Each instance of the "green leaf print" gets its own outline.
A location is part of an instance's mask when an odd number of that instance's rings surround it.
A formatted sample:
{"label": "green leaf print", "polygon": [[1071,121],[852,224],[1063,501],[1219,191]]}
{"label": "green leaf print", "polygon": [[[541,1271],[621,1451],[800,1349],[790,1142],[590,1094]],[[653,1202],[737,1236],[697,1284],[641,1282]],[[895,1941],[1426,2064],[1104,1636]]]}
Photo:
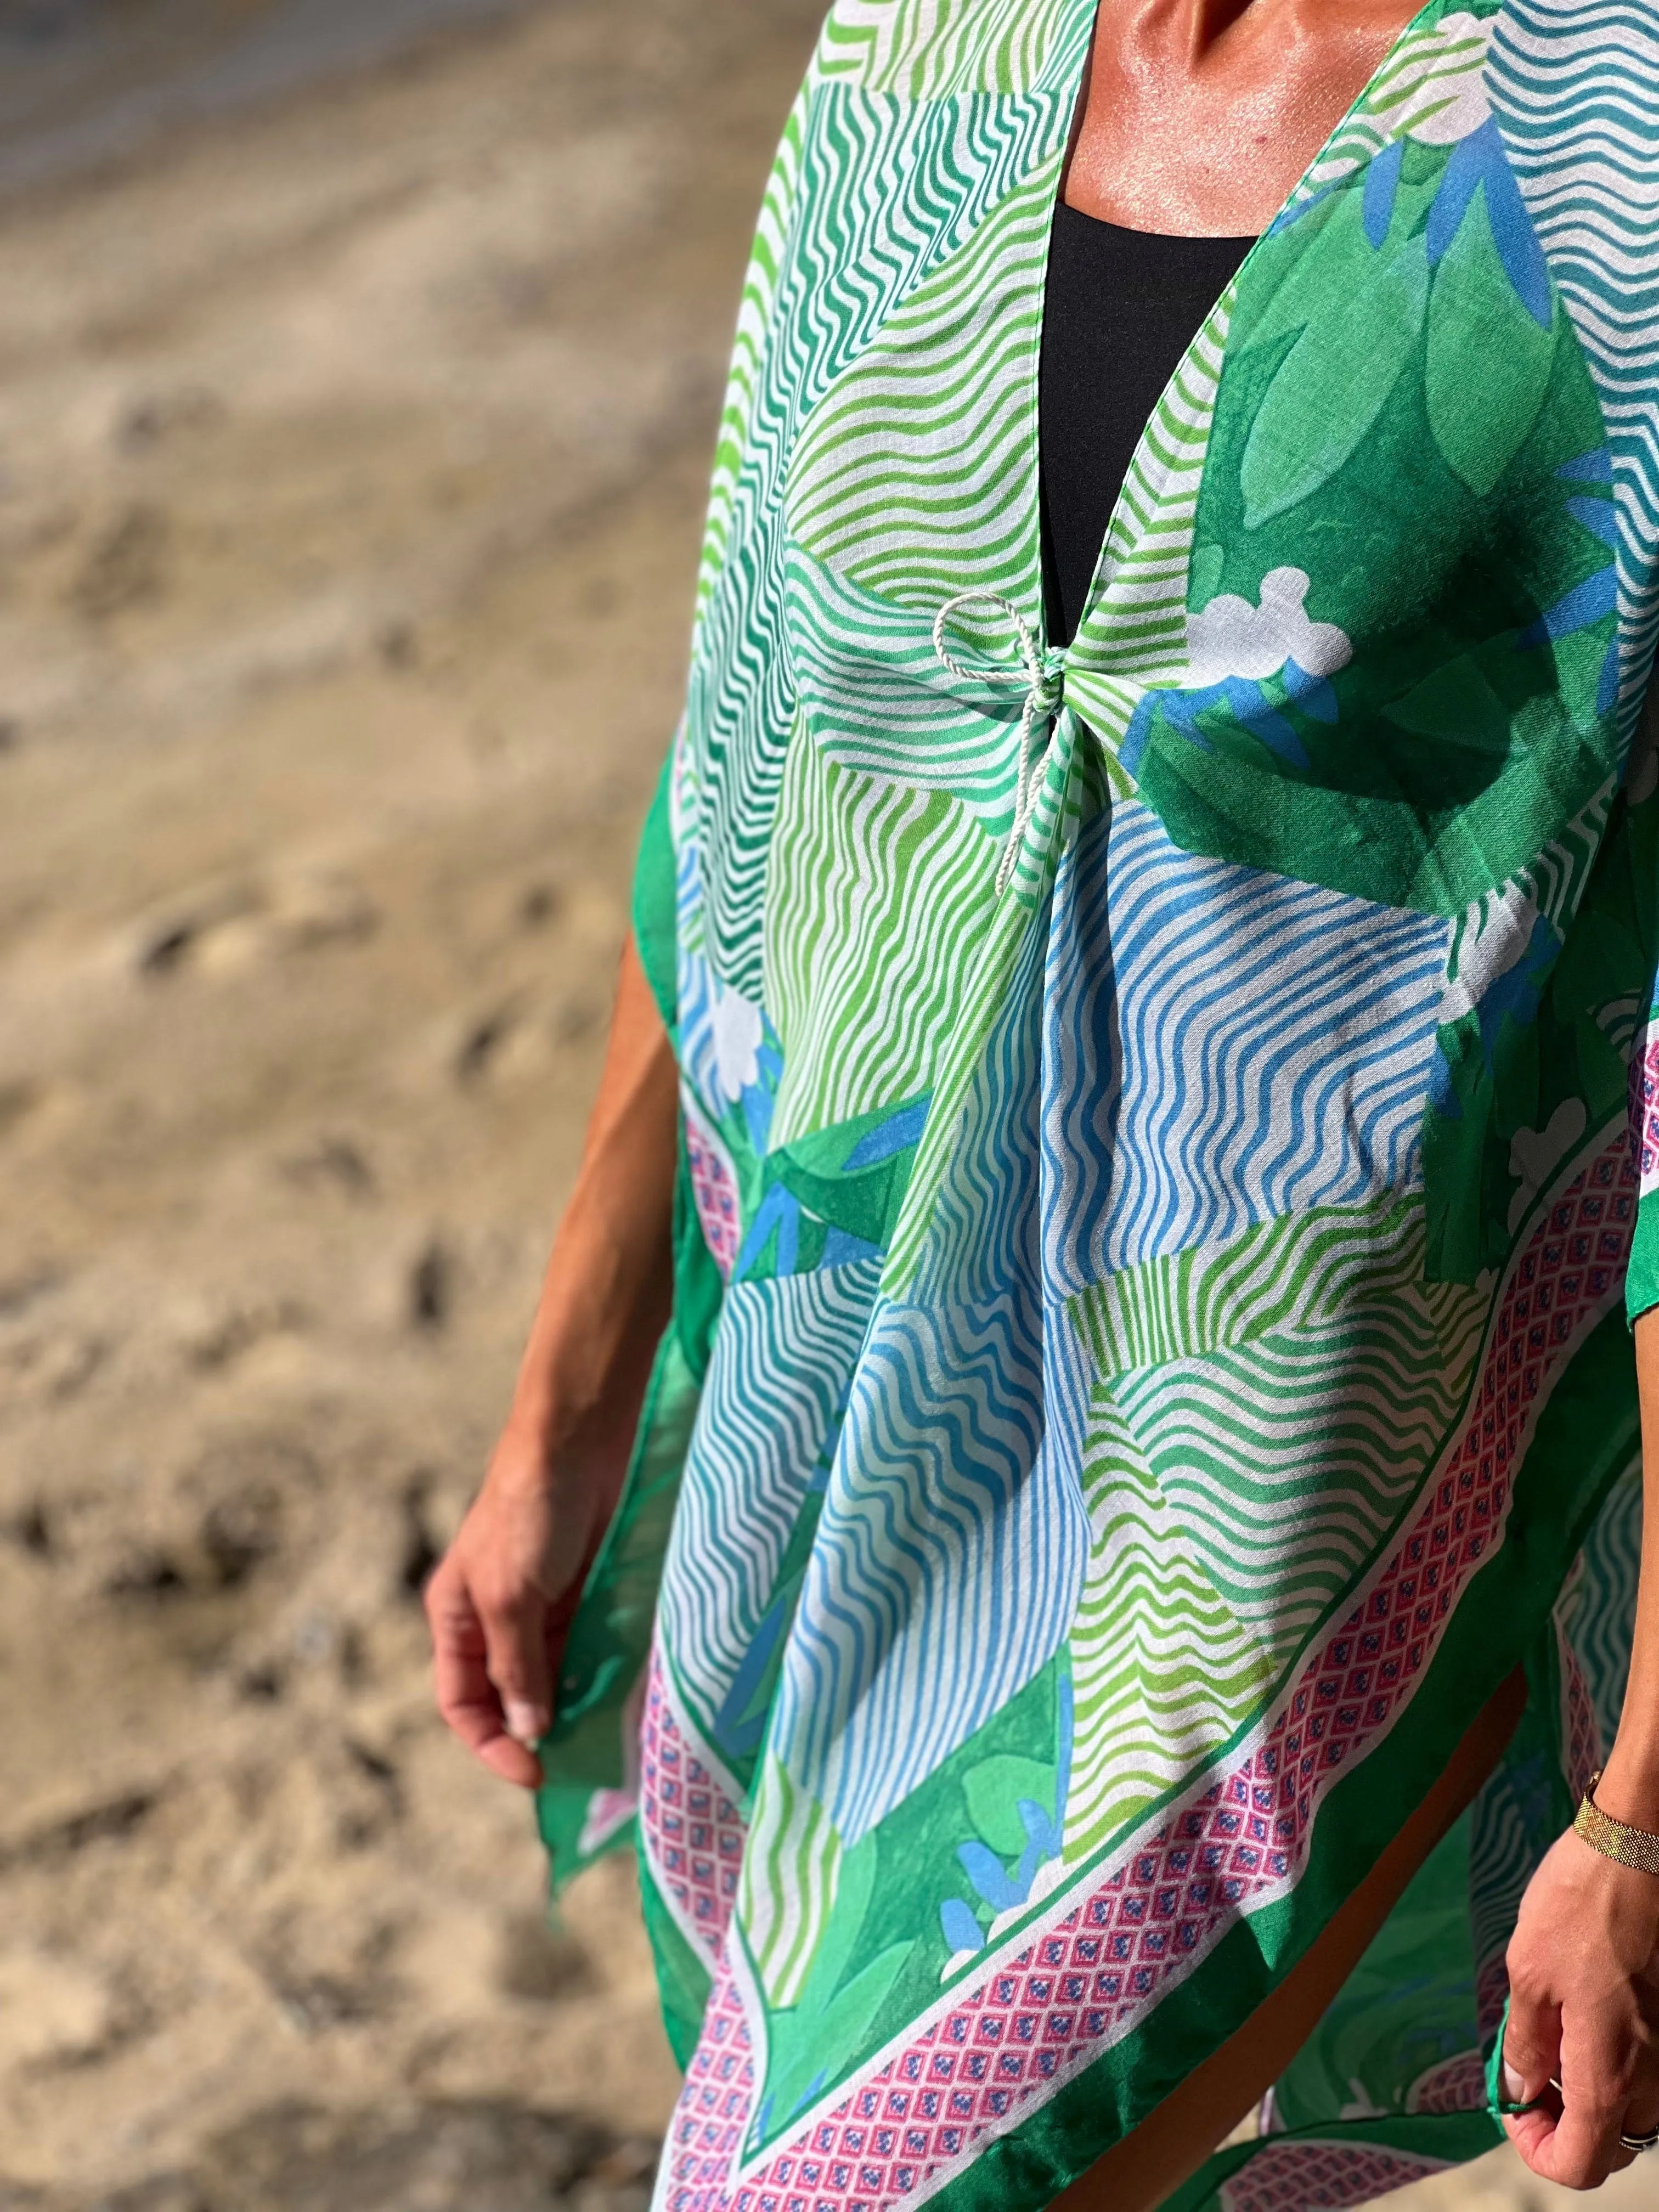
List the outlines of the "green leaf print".
{"label": "green leaf print", "polygon": [[1426,409],[1434,439],[1446,463],[1478,497],[1489,495],[1520,449],[1538,415],[1549,384],[1556,342],[1557,319],[1542,331],[1522,304],[1499,258],[1491,234],[1483,189],[1477,196],[1433,275],[1427,317]]}
{"label": "green leaf print", "polygon": [[1240,471],[1246,528],[1253,530],[1316,492],[1346,462],[1378,416],[1416,349],[1428,299],[1429,277],[1425,246],[1419,235],[1392,256],[1376,255],[1364,279],[1304,329],[1269,385],[1246,443]]}
{"label": "green leaf print", "polygon": [[766,2082],[769,2124],[781,2126],[823,2086],[829,2069],[858,2049],[914,1946],[904,1942],[886,1948],[833,1996],[823,1993],[820,1976],[813,1975],[798,2007],[772,2015],[768,2026],[771,2056]]}
{"label": "green leaf print", "polygon": [[1189,608],[1196,610],[1203,608],[1218,591],[1224,558],[1224,548],[1212,542],[1194,546],[1188,563],[1188,602]]}
{"label": "green leaf print", "polygon": [[1294,336],[1327,311],[1333,290],[1358,287],[1374,264],[1377,253],[1364,234],[1361,192],[1351,185],[1339,188],[1286,225],[1269,231],[1250,254],[1242,286],[1235,331],[1236,341],[1254,349]]}
{"label": "green leaf print", "polygon": [[1475,651],[1460,654],[1434,667],[1421,681],[1382,709],[1388,720],[1403,730],[1468,751],[1479,751],[1500,761],[1507,758],[1517,743],[1514,725],[1524,700],[1511,700],[1502,688],[1506,677],[1512,684],[1515,659],[1512,635],[1504,635],[1484,641]]}
{"label": "green leaf print", "polygon": [[1054,1764],[1016,1754],[1003,1754],[985,1760],[964,1777],[963,1793],[975,1829],[994,1851],[1004,1856],[1018,1856],[1024,1849],[1029,1838],[1018,1814],[1018,1803],[1022,1797],[1052,1808],[1055,1792]]}
{"label": "green leaf print", "polygon": [[843,1983],[860,1939],[876,1884],[877,1838],[872,1833],[844,1854],[834,1908],[795,2006],[769,2013],[763,2130],[781,2124],[815,2093],[828,2067],[857,2047],[915,1946],[911,1940],[887,1946]]}
{"label": "green leaf print", "polygon": [[877,1839],[872,1833],[842,1851],[836,1891],[836,1902],[817,1948],[804,1992],[809,1998],[814,1990],[821,2004],[840,1983],[857,1945],[876,1886]]}

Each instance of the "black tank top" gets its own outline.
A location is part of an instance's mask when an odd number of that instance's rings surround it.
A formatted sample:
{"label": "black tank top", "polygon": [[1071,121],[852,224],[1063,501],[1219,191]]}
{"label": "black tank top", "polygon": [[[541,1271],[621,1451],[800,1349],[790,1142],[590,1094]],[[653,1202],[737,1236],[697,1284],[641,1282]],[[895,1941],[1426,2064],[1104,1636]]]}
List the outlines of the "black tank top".
{"label": "black tank top", "polygon": [[1039,384],[1040,495],[1046,617],[1050,644],[1069,644],[1081,615],[1110,515],[1139,437],[1169,380],[1254,240],[1248,237],[1189,236],[1138,232],[1089,216],[1060,203],[1054,211],[1047,268]]}

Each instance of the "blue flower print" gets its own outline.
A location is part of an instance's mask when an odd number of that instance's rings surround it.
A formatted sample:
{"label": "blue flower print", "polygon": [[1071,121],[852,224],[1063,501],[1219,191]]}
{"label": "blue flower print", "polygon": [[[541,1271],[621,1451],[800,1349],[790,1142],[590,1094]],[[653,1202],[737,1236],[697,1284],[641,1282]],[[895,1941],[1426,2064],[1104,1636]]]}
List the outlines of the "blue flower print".
{"label": "blue flower print", "polygon": [[[1063,1875],[1063,1834],[1073,1739],[1073,1692],[1068,1675],[1059,1680],[1056,1764],[1051,1771],[1033,1759],[1008,1755],[993,1757],[970,1773],[964,1786],[970,1814],[982,1833],[959,1844],[957,1855],[981,1903],[976,1910],[958,1895],[945,1899],[940,1907],[941,1927],[951,1954],[943,1973],[948,1978],[1057,1885]],[[1052,1807],[1033,1796],[1019,1793],[1020,1782],[1046,1783],[1052,1773]],[[1005,1863],[1007,1848],[1017,1833],[1022,1839],[1013,1866]],[[988,1926],[979,1915],[989,1911]]]}

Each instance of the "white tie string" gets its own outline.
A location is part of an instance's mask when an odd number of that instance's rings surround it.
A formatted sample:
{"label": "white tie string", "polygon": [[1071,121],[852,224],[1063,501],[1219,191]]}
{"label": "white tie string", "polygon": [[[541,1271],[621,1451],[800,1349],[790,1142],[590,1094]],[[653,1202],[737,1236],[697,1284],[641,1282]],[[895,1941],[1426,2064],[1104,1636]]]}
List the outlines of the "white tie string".
{"label": "white tie string", "polygon": [[[1057,655],[1046,661],[1032,631],[1018,608],[1005,597],[979,586],[957,594],[939,607],[932,629],[935,654],[945,667],[968,682],[1025,690],[1018,737],[1018,755],[1014,819],[996,872],[995,889],[1000,896],[1012,878],[1038,791],[1036,770],[1047,751],[1046,742],[1034,749],[1033,738],[1038,722],[1049,722],[1060,703],[1063,669]],[[994,666],[967,667],[945,649],[945,624],[955,611],[971,605],[993,605],[1006,615],[1016,631],[1023,667],[1018,672]]]}

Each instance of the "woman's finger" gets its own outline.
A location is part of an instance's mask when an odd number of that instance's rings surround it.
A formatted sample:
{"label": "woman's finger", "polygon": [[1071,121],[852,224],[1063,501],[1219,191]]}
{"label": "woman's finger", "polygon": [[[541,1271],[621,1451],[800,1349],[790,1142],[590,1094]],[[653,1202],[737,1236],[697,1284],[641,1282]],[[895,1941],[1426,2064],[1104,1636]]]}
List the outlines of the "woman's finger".
{"label": "woman's finger", "polygon": [[1503,2127],[1528,2168],[1536,2174],[1543,2172],[1549,2139],[1553,2136],[1559,2114],[1534,2110],[1516,2115],[1505,2115],[1502,2121]]}
{"label": "woman's finger", "polygon": [[1510,2008],[1504,2029],[1503,2058],[1505,2093],[1511,2102],[1527,2102],[1543,2096],[1552,2081],[1560,2075],[1562,2024],[1559,2006],[1541,1991],[1534,1991],[1523,1967],[1512,1952],[1510,1965],[1511,1988]]}
{"label": "woman's finger", "polygon": [[1564,2039],[1562,2074],[1564,2110],[1561,2123],[1548,2148],[1548,2178],[1575,2189],[1595,2188],[1628,2157],[1619,2141],[1632,2098],[1631,2049],[1601,2015],[1569,2017]]}
{"label": "woman's finger", "polygon": [[1533,1986],[1523,1960],[1513,1945],[1509,1962],[1511,1985],[1510,2003],[1504,2035],[1503,2084],[1506,2098],[1516,2104],[1537,2102],[1530,2111],[1506,2117],[1502,2124],[1528,2167],[1540,2175],[1549,2171],[1553,2142],[1561,2118],[1561,2101],[1549,2086],[1560,2069],[1561,2018],[1559,2007]]}
{"label": "woman's finger", "polygon": [[1543,2176],[1569,2188],[1582,2190],[1598,2187],[1624,2157],[1619,2140],[1623,2113],[1622,2103],[1611,2103],[1601,2094],[1594,2097],[1569,2089],[1564,2100],[1562,2118],[1545,2149],[1544,2162],[1535,2169]]}
{"label": "woman's finger", "polygon": [[[1650,2052],[1644,2052],[1639,2081],[1626,2100],[1620,2127],[1620,2134],[1639,2141],[1659,2131],[1659,2058]],[[1613,2170],[1619,2170],[1631,2162],[1642,2153],[1621,2146]]]}
{"label": "woman's finger", "polygon": [[477,1601],[485,1643],[487,1674],[499,1697],[507,1734],[532,1753],[551,1723],[551,1689],[548,1644],[548,1606],[545,1598],[532,1585],[522,1583],[507,1592],[487,1594]]}
{"label": "woman's finger", "polygon": [[428,1583],[425,1601],[433,1641],[435,1696],[442,1718],[459,1738],[500,1778],[522,1787],[536,1788],[542,1779],[539,1760],[507,1730],[502,1705],[488,1672],[485,1629],[465,1580],[452,1559],[445,1560]]}

